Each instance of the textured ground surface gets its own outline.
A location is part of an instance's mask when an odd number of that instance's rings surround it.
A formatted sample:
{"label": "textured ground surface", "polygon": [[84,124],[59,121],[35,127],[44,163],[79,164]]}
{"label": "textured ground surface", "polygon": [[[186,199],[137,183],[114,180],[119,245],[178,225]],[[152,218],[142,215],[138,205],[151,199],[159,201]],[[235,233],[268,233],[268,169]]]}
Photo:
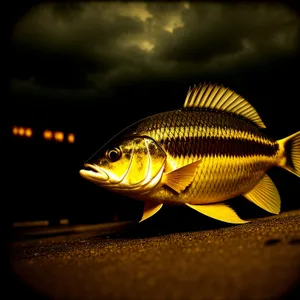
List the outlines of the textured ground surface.
{"label": "textured ground surface", "polygon": [[300,210],[283,213],[278,216],[266,217],[244,225],[194,231],[160,233],[144,235],[137,231],[130,234],[102,235],[109,232],[109,228],[100,228],[87,232],[77,230],[77,233],[53,237],[15,241],[11,245],[11,268],[26,285],[41,294],[52,299],[282,299],[299,296],[300,280]]}

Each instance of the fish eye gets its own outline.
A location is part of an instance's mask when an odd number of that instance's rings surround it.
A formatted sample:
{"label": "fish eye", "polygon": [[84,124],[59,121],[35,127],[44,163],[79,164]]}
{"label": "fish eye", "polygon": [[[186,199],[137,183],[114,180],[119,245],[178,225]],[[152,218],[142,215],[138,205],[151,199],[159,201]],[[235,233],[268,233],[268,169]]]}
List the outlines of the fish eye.
{"label": "fish eye", "polygon": [[122,150],[121,152],[120,148],[116,147],[112,149],[111,149],[106,152],[106,156],[109,161],[114,162],[120,159],[122,155]]}

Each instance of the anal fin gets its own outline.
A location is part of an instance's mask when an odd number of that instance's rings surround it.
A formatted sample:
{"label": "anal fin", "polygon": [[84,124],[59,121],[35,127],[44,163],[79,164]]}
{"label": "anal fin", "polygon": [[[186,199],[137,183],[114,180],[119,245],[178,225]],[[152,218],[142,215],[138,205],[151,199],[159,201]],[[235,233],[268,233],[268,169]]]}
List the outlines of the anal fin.
{"label": "anal fin", "polygon": [[155,202],[144,201],[144,208],[143,215],[139,223],[149,218],[159,211],[163,205],[163,204]]}
{"label": "anal fin", "polygon": [[246,221],[241,219],[232,208],[227,205],[223,203],[217,203],[209,204],[197,205],[187,204],[186,202],[186,205],[199,212],[207,216],[218,220],[221,221],[234,224],[242,224],[250,222],[251,221]]}
{"label": "anal fin", "polygon": [[243,195],[247,199],[263,209],[271,213],[278,214],[279,214],[280,211],[280,207],[281,203],[279,194],[277,189],[270,177],[266,174],[263,177],[255,187],[249,192]]}
{"label": "anal fin", "polygon": [[172,171],[165,173],[163,179],[163,183],[170,187],[171,188],[178,193],[179,193],[186,189],[192,182],[194,178],[197,168],[201,162],[201,160],[197,160],[199,161],[194,162],[182,167]]}

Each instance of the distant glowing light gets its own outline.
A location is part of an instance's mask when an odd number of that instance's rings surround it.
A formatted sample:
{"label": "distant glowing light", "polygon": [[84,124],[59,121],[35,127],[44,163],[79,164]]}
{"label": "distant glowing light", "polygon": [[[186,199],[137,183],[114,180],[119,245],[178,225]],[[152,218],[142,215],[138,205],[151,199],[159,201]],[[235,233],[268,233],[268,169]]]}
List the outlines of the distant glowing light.
{"label": "distant glowing light", "polygon": [[19,131],[18,128],[19,127],[14,126],[12,130],[13,134],[13,135],[17,135]]}
{"label": "distant glowing light", "polygon": [[31,137],[32,135],[32,129],[30,128],[26,128],[25,130],[25,134],[27,137]]}
{"label": "distant glowing light", "polygon": [[25,131],[26,130],[22,127],[20,127],[19,130],[19,135],[22,136],[24,135]]}
{"label": "distant glowing light", "polygon": [[64,139],[64,134],[65,133],[61,132],[58,131],[54,133],[54,139],[57,141],[62,142]]}
{"label": "distant glowing light", "polygon": [[45,130],[43,134],[44,139],[49,140],[51,140],[53,138],[53,134],[51,130]]}
{"label": "distant glowing light", "polygon": [[[69,143],[74,143],[75,141],[75,134],[73,133],[65,133],[61,131],[54,131],[47,129],[46,128],[43,132],[43,136],[44,140],[53,140],[59,142],[63,142],[66,136],[66,141]],[[12,134],[16,136],[20,136],[28,138],[32,137],[34,132],[33,128],[27,127],[23,127],[14,125],[13,127],[12,125]]]}
{"label": "distant glowing light", "polygon": [[17,135],[21,136],[32,137],[33,133],[32,129],[31,128],[27,128],[15,126],[13,126],[12,131],[13,135]]}
{"label": "distant glowing light", "polygon": [[67,139],[69,143],[74,143],[75,139],[75,135],[72,133],[68,134],[68,135]]}

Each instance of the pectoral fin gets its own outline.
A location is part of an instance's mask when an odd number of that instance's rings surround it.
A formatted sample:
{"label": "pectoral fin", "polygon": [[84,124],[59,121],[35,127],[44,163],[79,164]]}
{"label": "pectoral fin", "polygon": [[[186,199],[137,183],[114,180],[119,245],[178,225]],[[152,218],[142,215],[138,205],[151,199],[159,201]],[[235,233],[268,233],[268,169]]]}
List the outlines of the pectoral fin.
{"label": "pectoral fin", "polygon": [[193,180],[198,166],[201,162],[201,160],[192,163],[172,171],[165,173],[163,177],[163,183],[170,187],[171,188],[178,193],[182,192],[185,188],[191,184]]}
{"label": "pectoral fin", "polygon": [[271,213],[278,214],[279,214],[280,210],[280,207],[281,203],[279,194],[277,189],[273,182],[267,174],[264,175],[264,176],[254,188],[249,192],[243,195],[247,199],[263,209]]}
{"label": "pectoral fin", "polygon": [[144,208],[143,215],[139,223],[149,218],[154,215],[154,214],[160,210],[163,205],[164,204],[162,204],[155,202],[144,202]]}
{"label": "pectoral fin", "polygon": [[186,205],[199,212],[209,217],[225,222],[229,223],[238,224],[248,223],[249,221],[242,220],[231,207],[223,203],[218,203],[199,205],[195,205],[187,204],[186,202]]}

